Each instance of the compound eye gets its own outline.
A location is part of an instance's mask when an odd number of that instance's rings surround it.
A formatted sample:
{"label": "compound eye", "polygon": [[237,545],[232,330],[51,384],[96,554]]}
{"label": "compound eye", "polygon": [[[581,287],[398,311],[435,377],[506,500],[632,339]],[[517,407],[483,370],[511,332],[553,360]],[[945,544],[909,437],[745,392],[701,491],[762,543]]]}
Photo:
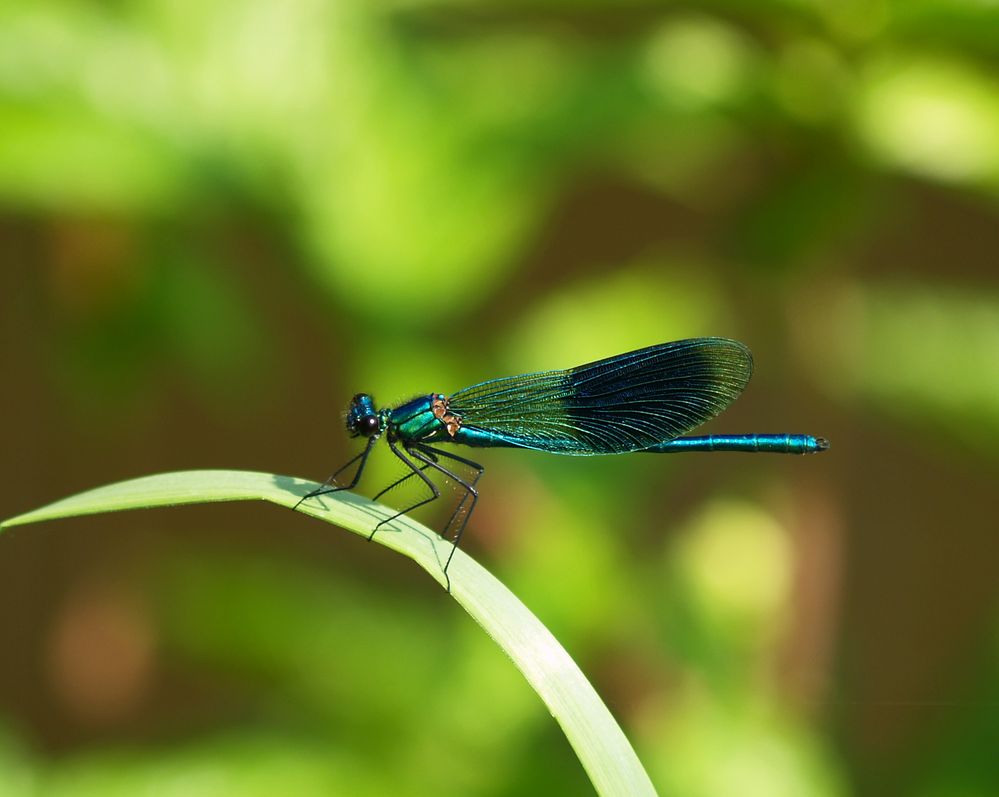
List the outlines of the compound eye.
{"label": "compound eye", "polygon": [[378,431],[380,425],[378,417],[373,415],[363,417],[361,421],[364,433],[371,434]]}

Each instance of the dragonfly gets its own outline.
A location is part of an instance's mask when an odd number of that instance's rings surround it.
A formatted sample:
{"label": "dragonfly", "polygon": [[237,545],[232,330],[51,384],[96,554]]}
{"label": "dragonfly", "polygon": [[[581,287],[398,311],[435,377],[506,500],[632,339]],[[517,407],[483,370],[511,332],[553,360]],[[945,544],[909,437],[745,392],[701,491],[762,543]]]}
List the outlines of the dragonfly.
{"label": "dragonfly", "polygon": [[[564,370],[553,370],[489,380],[448,394],[430,393],[389,408],[377,408],[371,394],[359,393],[351,399],[345,419],[348,436],[367,439],[364,449],[298,502],[356,487],[376,442],[384,436],[392,453],[405,464],[408,473],[373,496],[375,501],[413,477],[425,484],[424,498],[379,522],[368,536],[399,517],[440,498],[442,492],[427,472],[436,471],[458,486],[463,494],[441,535],[453,543],[443,570],[449,587],[447,571],[480,495],[478,485],[485,467],[448,449],[458,444],[472,448],[508,447],[575,456],[632,453],[716,452],[720,451],[813,454],[829,449],[827,439],[804,434],[720,434],[689,436],[690,432],[727,408],[745,390],[754,369],[751,351],[739,341],[718,337],[702,337],[659,344]],[[340,483],[337,478],[356,464],[352,477]],[[467,469],[468,479],[455,472],[460,465]]]}

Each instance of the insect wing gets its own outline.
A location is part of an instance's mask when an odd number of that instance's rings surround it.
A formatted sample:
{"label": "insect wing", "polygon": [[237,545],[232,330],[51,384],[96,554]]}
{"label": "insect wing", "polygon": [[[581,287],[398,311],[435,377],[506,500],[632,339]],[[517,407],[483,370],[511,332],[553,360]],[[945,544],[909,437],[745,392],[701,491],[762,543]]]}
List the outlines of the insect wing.
{"label": "insect wing", "polygon": [[475,427],[501,436],[505,444],[566,454],[600,454],[636,451],[673,439],[701,425],[727,407],[744,390],[752,374],[752,355],[743,344],[725,338],[699,338],[662,344],[565,370],[542,372],[492,380],[455,392],[448,405],[466,427]]}

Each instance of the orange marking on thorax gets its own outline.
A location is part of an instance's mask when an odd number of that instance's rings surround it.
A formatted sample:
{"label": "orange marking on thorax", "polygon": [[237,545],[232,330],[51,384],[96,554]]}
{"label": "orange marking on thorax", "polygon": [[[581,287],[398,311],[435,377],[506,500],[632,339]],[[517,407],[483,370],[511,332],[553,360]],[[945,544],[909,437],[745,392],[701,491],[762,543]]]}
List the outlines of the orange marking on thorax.
{"label": "orange marking on thorax", "polygon": [[461,418],[449,411],[449,403],[447,397],[437,396],[431,401],[431,408],[435,417],[443,423],[448,434],[453,438],[461,427]]}

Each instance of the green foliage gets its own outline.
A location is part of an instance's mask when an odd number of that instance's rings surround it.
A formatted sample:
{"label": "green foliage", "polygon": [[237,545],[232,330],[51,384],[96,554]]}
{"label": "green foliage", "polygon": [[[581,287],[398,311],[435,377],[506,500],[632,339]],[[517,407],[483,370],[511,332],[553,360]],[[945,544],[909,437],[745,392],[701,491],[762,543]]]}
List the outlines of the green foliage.
{"label": "green foliage", "polygon": [[[996,658],[977,637],[994,633],[995,490],[999,445],[996,196],[999,185],[999,5],[978,0],[720,0],[681,4],[578,1],[150,0],[0,0],[0,360],[3,364],[4,517],[63,493],[143,473],[215,465],[324,475],[349,457],[339,414],[351,394],[370,390],[380,404],[533,369],[562,367],[668,339],[708,333],[745,339],[758,358],[753,384],[710,431],[802,431],[830,436],[834,451],[815,460],[611,457],[572,462],[525,452],[491,451],[468,544],[555,633],[605,697],[664,795],[992,794]],[[232,506],[161,518],[156,512],[96,517],[3,538],[0,554],[0,687],[0,790],[16,794],[287,793],[524,795],[584,793],[587,778],[517,672],[435,586],[377,547],[300,532],[304,519]],[[132,693],[115,667],[122,656],[89,596],[104,589],[134,620],[121,645],[152,639]],[[400,474],[392,456],[377,452],[359,489],[369,496]]]}

